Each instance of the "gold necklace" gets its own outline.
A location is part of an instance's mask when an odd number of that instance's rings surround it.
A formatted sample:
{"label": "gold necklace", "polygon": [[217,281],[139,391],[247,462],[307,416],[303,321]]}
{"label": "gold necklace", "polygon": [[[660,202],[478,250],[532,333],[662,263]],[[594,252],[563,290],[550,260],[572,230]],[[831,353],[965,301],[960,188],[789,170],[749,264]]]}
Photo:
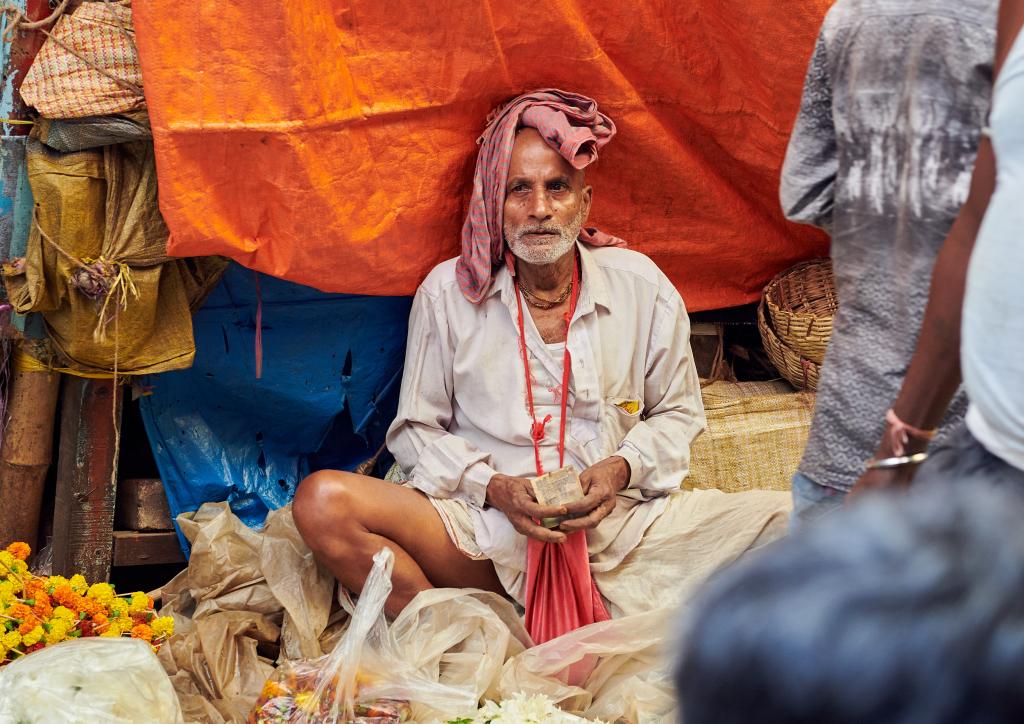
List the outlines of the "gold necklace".
{"label": "gold necklace", "polygon": [[529,291],[523,284],[519,285],[528,304],[537,308],[545,310],[551,309],[563,303],[568,297],[571,291],[572,283],[571,279],[569,284],[557,299],[553,300],[546,299],[538,296]]}

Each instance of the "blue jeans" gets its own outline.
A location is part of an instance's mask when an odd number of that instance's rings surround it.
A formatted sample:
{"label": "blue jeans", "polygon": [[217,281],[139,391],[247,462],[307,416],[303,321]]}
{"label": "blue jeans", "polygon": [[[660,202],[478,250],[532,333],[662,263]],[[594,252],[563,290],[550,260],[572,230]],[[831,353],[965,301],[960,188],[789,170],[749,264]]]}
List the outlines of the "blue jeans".
{"label": "blue jeans", "polygon": [[833,512],[842,507],[846,493],[840,490],[819,484],[798,471],[794,475],[792,479],[792,490],[793,508],[790,519],[790,533],[795,532],[809,523]]}

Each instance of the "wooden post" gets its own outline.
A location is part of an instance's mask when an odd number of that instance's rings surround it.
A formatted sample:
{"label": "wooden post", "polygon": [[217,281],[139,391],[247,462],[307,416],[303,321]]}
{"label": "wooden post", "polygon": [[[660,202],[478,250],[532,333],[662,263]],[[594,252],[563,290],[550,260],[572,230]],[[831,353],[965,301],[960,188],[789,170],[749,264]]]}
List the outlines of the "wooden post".
{"label": "wooden post", "polygon": [[[0,109],[5,118],[24,119],[28,117],[27,110],[19,94],[21,84],[36,55],[47,37],[37,31],[18,30],[4,54],[6,60],[0,73],[2,77],[3,102]],[[48,17],[51,11],[48,0],[15,0],[14,5],[23,9],[29,21],[36,21]],[[19,135],[28,134],[27,126],[15,125],[9,131],[10,135]]]}
{"label": "wooden post", "polygon": [[[17,539],[37,547],[39,517],[46,476],[52,457],[52,439],[60,375],[46,372],[15,372],[11,376],[8,405],[4,423],[4,437],[0,455],[0,519],[0,546]],[[0,117],[12,119],[25,119],[29,116],[19,92],[21,84],[46,36],[37,31],[17,31],[9,44],[3,43],[3,62],[0,68]],[[23,9],[29,20],[34,21],[50,16],[49,0],[14,0],[14,6]],[[12,125],[7,132],[11,135],[28,134],[28,125]]]}
{"label": "wooden post", "polygon": [[53,574],[68,576],[81,572],[89,582],[108,581],[113,553],[113,527],[116,492],[116,476],[115,437],[120,426],[121,410],[120,388],[115,388],[113,380],[95,380],[66,375],[64,379],[53,539]]}
{"label": "wooden post", "polygon": [[38,543],[38,524],[47,474],[53,455],[53,437],[60,378],[58,373],[12,371],[2,444],[0,448],[0,512],[0,548],[15,540],[27,542],[35,549]]}

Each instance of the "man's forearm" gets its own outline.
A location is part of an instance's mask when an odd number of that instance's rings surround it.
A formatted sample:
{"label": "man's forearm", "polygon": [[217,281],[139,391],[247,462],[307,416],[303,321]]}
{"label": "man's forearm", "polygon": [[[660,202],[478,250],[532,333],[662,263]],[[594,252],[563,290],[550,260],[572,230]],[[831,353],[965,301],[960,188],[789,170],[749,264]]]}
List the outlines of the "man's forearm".
{"label": "man's forearm", "polygon": [[[894,413],[904,422],[919,429],[933,429],[937,427],[960,383],[960,337],[961,319],[969,260],[995,184],[995,161],[991,143],[986,139],[982,139],[973,175],[970,194],[945,240],[933,270],[929,298],[917,345],[898,397],[893,406]],[[911,451],[925,447],[925,441],[912,440]],[[887,442],[883,440],[879,452],[888,453]]]}
{"label": "man's forearm", "polygon": [[[898,417],[910,425],[923,429],[932,429],[937,427],[960,383],[961,377],[959,354],[961,316],[968,262],[973,245],[974,232],[966,228],[953,229],[936,262],[932,277],[928,304],[925,312],[918,343],[899,395],[893,407]],[[956,224],[967,227],[974,225],[965,219],[959,219]]]}

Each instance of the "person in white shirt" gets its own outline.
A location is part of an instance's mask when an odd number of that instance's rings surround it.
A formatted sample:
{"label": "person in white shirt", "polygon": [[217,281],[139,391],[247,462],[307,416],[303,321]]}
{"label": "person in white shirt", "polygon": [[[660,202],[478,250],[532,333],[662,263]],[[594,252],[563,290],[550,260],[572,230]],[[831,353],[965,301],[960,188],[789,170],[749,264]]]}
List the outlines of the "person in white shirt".
{"label": "person in white shirt", "polygon": [[[316,556],[351,590],[359,591],[377,550],[386,545],[395,552],[394,587],[386,610],[394,616],[419,592],[432,587],[476,587],[524,599],[528,538],[560,544],[574,531],[585,530],[592,572],[610,571],[636,548],[688,473],[690,444],[705,427],[698,376],[690,353],[688,316],[678,291],[652,261],[615,238],[584,226],[593,198],[582,169],[615,131],[591,100],[556,90],[522,96],[504,108],[485,131],[476,174],[475,193],[463,234],[463,255],[438,265],[420,286],[413,304],[399,411],[386,440],[407,480],[405,486],[341,471],[317,471],[300,484],[293,505],[296,526]],[[586,497],[561,509],[537,504],[529,478],[565,463],[578,469]],[[566,514],[576,516],[549,530],[535,521]]]}

